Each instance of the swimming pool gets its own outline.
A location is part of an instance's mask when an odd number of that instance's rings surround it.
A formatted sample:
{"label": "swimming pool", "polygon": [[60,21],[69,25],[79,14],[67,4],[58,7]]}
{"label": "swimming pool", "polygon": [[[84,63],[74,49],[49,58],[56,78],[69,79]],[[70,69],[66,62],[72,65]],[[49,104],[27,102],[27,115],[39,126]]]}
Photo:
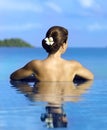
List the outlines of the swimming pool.
{"label": "swimming pool", "polygon": [[[44,130],[48,127],[53,127],[52,121],[52,115],[54,115],[54,119],[58,119],[55,117],[61,117],[62,115],[66,116],[65,122],[68,126],[63,129],[70,130],[106,130],[107,128],[107,72],[106,68],[107,64],[107,53],[106,49],[86,49],[88,50],[82,49],[68,49],[68,52],[62,57],[69,59],[73,58],[78,60],[88,67],[95,75],[95,79],[93,83],[88,83],[77,86],[75,86],[71,83],[67,83],[53,84],[49,83],[45,84],[40,84],[28,83],[30,84],[22,83],[10,83],[9,76],[11,72],[20,67],[30,60],[35,58],[38,59],[43,59],[47,54],[41,50],[43,49],[38,49],[20,48],[22,49],[14,48],[0,48],[1,55],[0,56],[1,62],[0,87],[1,85],[0,96],[0,130],[36,130],[34,129]],[[44,121],[41,121],[41,118],[45,115],[47,118],[49,114],[49,118]],[[64,126],[60,123],[55,126],[61,126],[57,129],[62,129]],[[59,114],[54,114],[56,110]]]}

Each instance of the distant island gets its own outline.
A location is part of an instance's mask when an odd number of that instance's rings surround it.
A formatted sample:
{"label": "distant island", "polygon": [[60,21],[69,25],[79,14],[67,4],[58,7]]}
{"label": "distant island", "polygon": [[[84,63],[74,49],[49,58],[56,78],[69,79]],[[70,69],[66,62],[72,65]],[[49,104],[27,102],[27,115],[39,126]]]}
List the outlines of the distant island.
{"label": "distant island", "polygon": [[8,39],[0,40],[0,47],[35,47],[30,44],[21,39],[17,38],[10,38],[12,39]]}

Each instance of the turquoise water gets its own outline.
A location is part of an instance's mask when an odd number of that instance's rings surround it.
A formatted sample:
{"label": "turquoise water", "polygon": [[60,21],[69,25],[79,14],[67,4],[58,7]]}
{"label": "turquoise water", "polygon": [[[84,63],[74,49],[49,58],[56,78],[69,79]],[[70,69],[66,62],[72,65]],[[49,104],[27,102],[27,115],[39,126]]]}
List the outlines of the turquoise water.
{"label": "turquoise water", "polygon": [[[50,102],[57,103],[59,106],[63,104],[62,108],[66,114],[67,120],[67,128],[63,129],[70,130],[106,130],[107,128],[107,71],[107,48],[68,48],[67,52],[63,56],[64,58],[69,59],[74,59],[79,61],[85,66],[93,72],[95,76],[95,79],[93,83],[88,85],[86,84],[76,87],[72,85],[64,84],[59,85],[59,84],[54,85],[50,84],[45,86],[44,84],[38,85],[43,87],[35,87],[34,83],[24,84],[18,84],[20,83],[12,84],[10,82],[9,77],[12,72],[26,64],[29,61],[35,59],[44,59],[47,55],[43,49],[39,48],[35,49],[36,48],[0,48],[0,57],[1,61],[0,66],[0,88],[1,86],[0,95],[0,130],[38,130],[42,130],[49,129],[46,127],[46,123],[42,122],[40,119],[42,113],[46,113],[46,107]],[[48,87],[52,85],[54,87]],[[55,104],[52,104],[53,108]],[[61,127],[57,129],[62,129]]]}

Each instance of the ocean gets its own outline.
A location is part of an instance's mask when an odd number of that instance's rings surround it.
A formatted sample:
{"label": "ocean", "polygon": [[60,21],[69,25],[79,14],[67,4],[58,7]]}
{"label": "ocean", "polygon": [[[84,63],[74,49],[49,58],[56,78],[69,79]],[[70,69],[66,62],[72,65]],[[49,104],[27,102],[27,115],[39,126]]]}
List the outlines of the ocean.
{"label": "ocean", "polygon": [[[60,84],[40,84],[28,83],[30,84],[23,83],[17,84],[11,83],[9,77],[12,72],[23,66],[28,62],[35,59],[44,59],[48,54],[41,48],[7,48],[3,47],[5,48],[0,48],[0,88],[0,130],[44,130],[48,129],[53,126],[52,121],[53,123],[54,118],[48,118],[50,110],[51,108],[52,110],[50,115],[55,117],[55,113],[52,113],[54,111],[61,111],[62,115],[60,113],[59,117],[63,115],[66,114],[67,126],[64,128],[63,123],[56,124],[56,126],[59,130],[63,128],[67,130],[107,130],[107,48],[68,48],[65,54],[62,55],[63,58],[70,60],[76,60],[80,62],[84,66],[93,72],[95,77],[93,83],[87,83],[76,87],[71,84],[64,83]],[[47,117],[45,121],[41,121],[41,117],[42,113]],[[46,106],[51,106],[48,110]],[[56,103],[59,107],[59,108],[55,106]],[[58,113],[56,116],[58,117]],[[57,123],[59,122],[57,119]]]}

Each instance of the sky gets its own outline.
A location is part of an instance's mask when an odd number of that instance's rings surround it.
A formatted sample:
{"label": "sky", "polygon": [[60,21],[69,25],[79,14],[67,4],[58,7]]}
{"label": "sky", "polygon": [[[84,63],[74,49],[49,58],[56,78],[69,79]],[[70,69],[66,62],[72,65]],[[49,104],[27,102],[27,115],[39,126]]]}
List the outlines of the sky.
{"label": "sky", "polygon": [[41,42],[44,37],[45,39],[45,35],[47,31],[50,27],[55,25],[62,26],[68,29],[69,33],[68,44],[69,47],[107,47],[107,0],[0,0],[0,40],[12,38],[20,38],[36,47],[41,47]]}

